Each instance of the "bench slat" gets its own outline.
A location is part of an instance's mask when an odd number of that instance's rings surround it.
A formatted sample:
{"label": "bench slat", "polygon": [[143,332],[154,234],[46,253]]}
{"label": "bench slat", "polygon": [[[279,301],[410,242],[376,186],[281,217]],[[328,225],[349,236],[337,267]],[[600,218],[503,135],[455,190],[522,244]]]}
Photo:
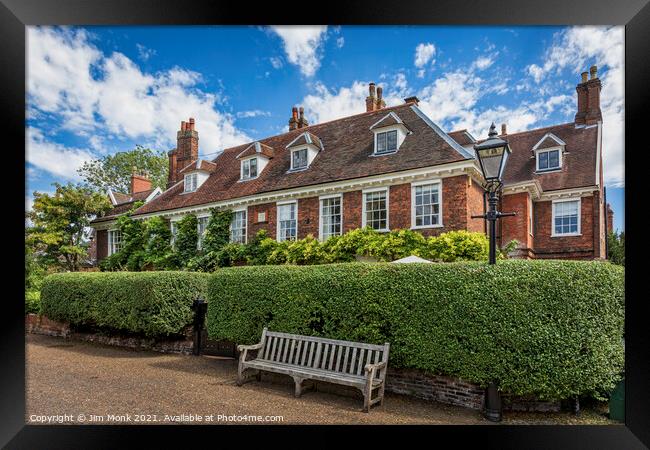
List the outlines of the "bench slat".
{"label": "bench slat", "polygon": [[266,336],[274,336],[284,338],[290,338],[311,341],[333,344],[341,344],[353,347],[371,349],[377,349],[382,350],[385,345],[370,344],[350,341],[338,340],[313,336],[306,336],[287,333],[273,332],[268,332]]}
{"label": "bench slat", "polygon": [[323,343],[321,342],[317,342],[316,347],[316,351],[314,359],[312,365],[313,368],[317,368],[318,366],[318,361],[319,363]]}
{"label": "bench slat", "polygon": [[357,352],[357,348],[355,347],[354,347],[352,352],[349,369],[345,371],[348,373],[353,374],[355,369],[355,364]]}
{"label": "bench slat", "polygon": [[335,367],[334,365],[334,369],[336,372],[340,372],[340,365],[342,357],[342,356],[345,346],[341,345],[340,344]]}
{"label": "bench slat", "polygon": [[331,353],[328,368],[328,370],[331,372],[334,361],[335,356],[337,351],[339,351],[340,346],[338,345],[334,345]]}

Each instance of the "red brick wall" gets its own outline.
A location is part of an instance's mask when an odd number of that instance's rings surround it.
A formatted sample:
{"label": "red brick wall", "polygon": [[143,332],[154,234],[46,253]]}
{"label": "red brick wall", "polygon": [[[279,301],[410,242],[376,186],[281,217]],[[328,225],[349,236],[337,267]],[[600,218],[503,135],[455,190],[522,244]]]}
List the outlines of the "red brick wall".
{"label": "red brick wall", "polygon": [[[254,205],[248,207],[248,221],[247,226],[248,239],[249,241],[254,238],[259,230],[266,229],[270,238],[276,239],[276,203],[267,203],[265,204]],[[257,222],[259,212],[266,212],[266,221],[262,222]]]}
{"label": "red brick wall", "polygon": [[528,256],[527,250],[533,245],[529,229],[529,210],[528,206],[529,196],[529,192],[522,192],[503,196],[501,202],[501,212],[515,212],[517,216],[511,216],[500,219],[501,233],[501,245],[507,245],[511,240],[515,239],[520,242],[518,248],[522,250],[517,256]]}
{"label": "red brick wall", "polygon": [[390,229],[408,229],[411,225],[411,187],[410,182],[406,184],[394,185],[390,187],[389,202],[389,225]]}
{"label": "red brick wall", "polygon": [[152,185],[151,181],[147,178],[139,175],[132,174],[131,176],[130,193],[132,194],[136,193],[150,190]]}
{"label": "red brick wall", "polygon": [[594,240],[593,211],[594,197],[583,197],[581,200],[581,236],[561,237],[551,237],[552,225],[552,201],[535,202],[534,207],[535,234],[534,237],[534,249],[536,258],[590,259],[598,256],[594,252]]}
{"label": "red brick wall", "polygon": [[468,178],[468,183],[470,183],[467,193],[467,231],[486,233],[485,223],[485,219],[472,219],[471,216],[485,214],[483,196],[484,190],[478,183]]}
{"label": "red brick wall", "polygon": [[102,260],[106,258],[108,253],[108,230],[97,230],[95,238],[96,244],[96,255],[98,264]]}
{"label": "red brick wall", "polygon": [[303,239],[309,234],[313,235],[315,238],[319,238],[319,215],[320,213],[319,208],[320,202],[318,197],[302,198],[298,200],[298,239]]}
{"label": "red brick wall", "polygon": [[353,191],[344,193],[343,198],[343,231],[344,233],[361,227],[362,221],[362,191]]}

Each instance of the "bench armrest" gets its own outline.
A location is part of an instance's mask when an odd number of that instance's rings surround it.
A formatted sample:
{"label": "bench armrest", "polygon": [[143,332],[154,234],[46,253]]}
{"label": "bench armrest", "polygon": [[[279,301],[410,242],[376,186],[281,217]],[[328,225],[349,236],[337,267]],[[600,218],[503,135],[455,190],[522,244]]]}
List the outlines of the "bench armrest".
{"label": "bench armrest", "polygon": [[257,343],[259,344],[249,345],[238,345],[237,349],[241,352],[241,351],[248,350],[257,350],[261,348],[262,347],[262,343]]}
{"label": "bench armrest", "polygon": [[365,372],[367,372],[379,370],[386,367],[387,366],[387,362],[383,361],[378,363],[372,364],[367,364],[365,367]]}

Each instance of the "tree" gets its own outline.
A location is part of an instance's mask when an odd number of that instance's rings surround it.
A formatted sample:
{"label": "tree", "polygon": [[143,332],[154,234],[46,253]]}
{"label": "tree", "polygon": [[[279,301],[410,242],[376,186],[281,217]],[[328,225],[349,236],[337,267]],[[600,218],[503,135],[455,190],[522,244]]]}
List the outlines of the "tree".
{"label": "tree", "polygon": [[129,192],[131,175],[134,167],[140,172],[146,172],[152,182],[152,188],[159,187],[165,190],[168,176],[168,158],[164,151],[156,152],[138,145],[135,149],[105,156],[99,159],[86,162],[77,170],[87,185],[97,190],[104,191],[108,189],[124,193]]}
{"label": "tree", "polygon": [[110,209],[111,205],[105,194],[95,192],[89,187],[71,184],[63,185],[54,182],[56,190],[53,195],[38,192],[34,192],[34,203],[31,211],[25,214],[32,224],[26,227],[26,244],[31,247],[32,251],[39,253],[46,264],[62,267],[71,271],[78,271],[82,260],[87,255],[88,240],[90,231],[89,224],[92,219]]}
{"label": "tree", "polygon": [[608,243],[608,258],[612,263],[621,265],[625,267],[625,235],[623,231],[619,233],[615,232],[609,232]]}

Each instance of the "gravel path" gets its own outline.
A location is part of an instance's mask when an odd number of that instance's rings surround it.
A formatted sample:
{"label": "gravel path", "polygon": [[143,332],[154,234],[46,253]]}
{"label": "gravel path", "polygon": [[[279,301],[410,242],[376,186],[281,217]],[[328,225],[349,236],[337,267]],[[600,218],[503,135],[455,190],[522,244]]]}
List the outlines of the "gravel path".
{"label": "gravel path", "polygon": [[[361,397],[318,391],[307,392],[299,399],[294,398],[292,380],[265,375],[261,382],[252,381],[241,387],[236,386],[236,361],[224,358],[187,356],[132,350],[46,336],[28,334],[26,338],[26,423],[43,423],[137,424],[202,423],[217,424],[234,423],[333,424],[491,424],[477,411],[387,393],[384,406],[373,408],[369,414],[363,413]],[[504,416],[504,423],[532,423],[526,416],[512,414]],[[556,423],[567,414],[556,414],[551,423]]]}

